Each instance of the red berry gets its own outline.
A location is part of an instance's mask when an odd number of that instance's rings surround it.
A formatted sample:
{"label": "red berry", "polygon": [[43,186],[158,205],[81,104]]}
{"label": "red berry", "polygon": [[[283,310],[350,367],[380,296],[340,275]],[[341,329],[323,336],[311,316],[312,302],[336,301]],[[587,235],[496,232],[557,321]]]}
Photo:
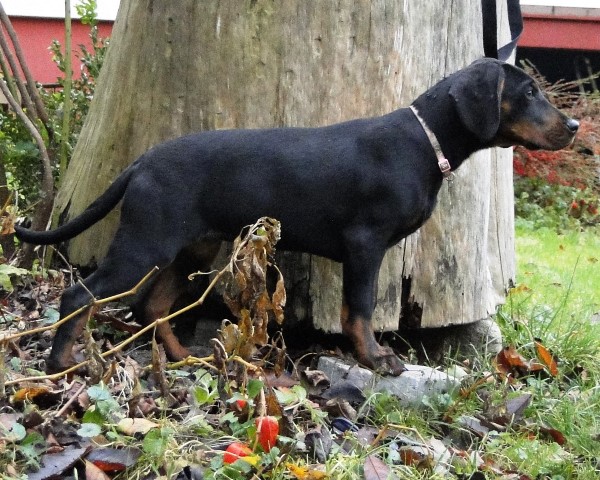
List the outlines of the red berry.
{"label": "red berry", "polygon": [[279,424],[277,418],[273,416],[263,416],[255,419],[256,431],[258,441],[265,452],[269,452],[273,446],[275,446],[279,432]]}
{"label": "red berry", "polygon": [[232,442],[227,448],[223,457],[223,463],[229,464],[233,463],[239,459],[248,456],[252,454],[252,450],[246,445],[242,443],[238,442]]}

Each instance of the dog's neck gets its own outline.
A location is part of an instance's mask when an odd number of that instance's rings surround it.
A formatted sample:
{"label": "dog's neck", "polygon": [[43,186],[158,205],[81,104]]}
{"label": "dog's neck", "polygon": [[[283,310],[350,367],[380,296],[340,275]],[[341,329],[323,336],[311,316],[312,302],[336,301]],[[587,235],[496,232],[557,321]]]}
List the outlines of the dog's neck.
{"label": "dog's neck", "polygon": [[[412,104],[419,113],[420,117],[435,136],[445,157],[450,163],[451,169],[456,170],[472,153],[492,146],[484,144],[471,132],[464,127],[457,113],[454,100],[449,95],[450,82],[446,80],[442,81],[418,97]],[[457,142],[458,137],[461,141]]]}
{"label": "dog's neck", "polygon": [[445,156],[437,138],[428,126],[424,119],[420,115],[414,104],[409,107],[421,125],[436,155],[439,169],[446,180],[452,180],[454,176],[449,160]]}

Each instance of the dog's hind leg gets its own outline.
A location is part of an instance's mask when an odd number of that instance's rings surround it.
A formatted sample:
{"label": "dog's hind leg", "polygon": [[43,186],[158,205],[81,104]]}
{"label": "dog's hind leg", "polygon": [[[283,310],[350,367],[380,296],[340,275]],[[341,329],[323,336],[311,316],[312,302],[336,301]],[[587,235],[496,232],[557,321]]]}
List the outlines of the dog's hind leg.
{"label": "dog's hind leg", "polygon": [[[149,324],[168,315],[175,301],[188,286],[188,276],[194,272],[208,270],[220,247],[220,242],[197,242],[181,251],[170,265],[158,273],[158,277],[140,301],[142,312],[141,323]],[[171,326],[167,321],[158,325],[156,329],[157,335],[162,342],[169,360],[179,361],[191,354],[179,341],[172,331]]]}
{"label": "dog's hind leg", "polygon": [[[94,299],[102,299],[128,291],[156,266],[160,268],[169,265],[182,247],[176,239],[149,246],[143,244],[142,239],[152,238],[148,228],[139,227],[135,231],[127,232],[125,228],[118,231],[106,257],[95,272],[86,278],[83,283],[74,285],[65,290],[61,300],[60,317],[64,318],[88,304]],[[55,335],[50,355],[47,360],[46,368],[48,372],[59,372],[72,365],[72,348],[82,332],[89,314],[88,309],[59,326]]]}

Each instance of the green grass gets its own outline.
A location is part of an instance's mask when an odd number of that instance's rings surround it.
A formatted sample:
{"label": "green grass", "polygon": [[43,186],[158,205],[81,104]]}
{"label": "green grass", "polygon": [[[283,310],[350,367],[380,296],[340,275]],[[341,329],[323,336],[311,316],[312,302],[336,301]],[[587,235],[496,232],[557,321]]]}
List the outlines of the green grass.
{"label": "green grass", "polygon": [[558,234],[549,229],[528,230],[518,228],[516,245],[518,266],[516,287],[511,294],[502,310],[503,315],[519,323],[520,328],[503,330],[506,341],[524,344],[526,334],[531,338],[539,338],[558,355],[564,356],[567,361],[596,365],[600,348],[600,253],[600,236],[596,230]]}
{"label": "green grass", "polygon": [[587,230],[583,232],[570,232],[563,234],[558,234],[548,228],[534,231],[518,228],[516,245],[518,266],[517,283],[522,287],[518,295],[513,295],[513,306],[519,308],[518,313],[523,313],[521,307],[540,311],[547,308],[556,314],[555,322],[567,321],[576,315],[590,319],[592,314],[600,312],[600,235],[597,230]]}
{"label": "green grass", "polygon": [[532,339],[537,338],[550,350],[558,362],[560,374],[557,378],[529,379],[526,390],[534,395],[528,420],[559,430],[567,441],[561,446],[552,442],[533,441],[513,435],[507,435],[497,440],[488,453],[513,465],[533,476],[550,475],[543,478],[598,478],[600,466],[596,460],[600,456],[600,318],[600,236],[597,230],[559,234],[549,229],[518,228],[516,245],[518,270],[517,283],[497,317],[506,343],[514,345],[527,356],[536,357]]}

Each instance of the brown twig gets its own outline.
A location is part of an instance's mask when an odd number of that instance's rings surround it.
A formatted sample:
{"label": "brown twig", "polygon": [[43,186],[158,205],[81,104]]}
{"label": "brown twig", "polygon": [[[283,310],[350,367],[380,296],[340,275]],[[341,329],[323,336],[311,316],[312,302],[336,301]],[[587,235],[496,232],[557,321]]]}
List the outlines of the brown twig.
{"label": "brown twig", "polygon": [[[33,138],[40,152],[42,167],[42,183],[40,193],[41,200],[35,208],[34,221],[32,227],[35,231],[45,229],[47,223],[50,217],[53,203],[54,191],[54,179],[52,173],[52,168],[49,154],[41,134],[34,123],[21,107],[13,95],[5,81],[0,80],[0,89],[6,98],[10,106],[25,126]],[[30,252],[33,252],[33,246],[29,245],[27,248],[25,257],[33,257]],[[25,263],[30,262],[28,258]],[[3,38],[0,33],[0,40]],[[17,84],[22,83],[17,80]]]}
{"label": "brown twig", "polygon": [[74,402],[87,386],[84,382],[75,393],[69,399],[55,414],[55,418],[62,416],[62,415],[73,402],[74,404]]}
{"label": "brown twig", "polygon": [[[160,318],[149,324],[130,337],[121,342],[111,349],[101,354],[101,358],[105,358],[113,354],[121,351],[126,346],[145,333],[159,325],[202,304],[205,300],[208,294],[216,284],[220,278],[229,270],[227,266],[216,275],[200,298],[191,304],[165,317]],[[87,309],[114,301],[136,293],[139,288],[157,269],[156,267],[148,274],[132,289],[126,292],[103,299],[95,301],[91,304],[81,308],[54,324],[48,327],[43,327],[25,332],[20,332],[4,340],[11,340],[15,337],[18,338],[24,335],[52,329],[74,317]],[[57,380],[79,369],[88,364],[90,360],[85,360],[63,371],[53,374],[23,378],[6,382],[5,385],[7,386],[27,381]]]}
{"label": "brown twig", "polygon": [[23,336],[36,334],[55,329],[64,323],[77,316],[87,309],[88,309],[108,303],[136,294],[139,290],[148,280],[153,275],[159,270],[156,266],[147,274],[131,289],[125,292],[103,299],[95,300],[89,304],[82,307],[56,322],[54,324],[17,333],[4,338],[2,340],[7,342],[16,340]]}
{"label": "brown twig", "polygon": [[[12,77],[21,97],[21,102],[25,105],[25,109],[28,113],[28,118],[33,122],[37,121],[38,116],[32,100],[27,89],[23,83],[18,77],[18,66],[7,41],[2,31],[0,29],[0,48],[3,54],[1,58],[2,61],[8,61],[8,69],[3,64],[3,70],[12,72]],[[13,93],[11,90],[11,97]]]}
{"label": "brown twig", "polygon": [[[42,100],[37,90],[37,87],[32,75],[27,66],[24,54],[16,33],[8,16],[5,11],[0,1],[0,20],[3,26],[11,40],[14,50],[16,56],[25,79],[29,91],[25,95],[21,92],[22,98],[29,98],[31,103],[35,105],[34,111],[42,122],[50,135],[52,135],[52,131],[49,127],[49,118]],[[2,48],[10,63],[9,53],[12,58],[12,52],[3,45],[6,43],[3,33],[1,36],[3,43]],[[19,75],[14,60],[10,65],[14,76]],[[19,86],[23,82],[17,82]],[[18,88],[21,91],[21,87]]]}
{"label": "brown twig", "polygon": [[215,366],[210,363],[214,358],[213,354],[209,356],[200,358],[199,357],[189,356],[182,360],[177,362],[173,362],[168,364],[168,368],[173,369],[178,369],[185,366],[202,365],[212,370],[219,371]]}
{"label": "brown twig", "polygon": [[[250,228],[244,238],[238,237],[234,243],[234,250],[227,265],[216,274],[199,299],[192,303],[164,317],[157,319],[143,328],[133,335],[124,340],[111,349],[101,354],[102,359],[107,357],[123,350],[123,348],[150,330],[186,312],[203,304],[208,295],[223,276],[233,271],[237,257],[242,248],[249,242],[252,234],[259,228],[263,221],[262,217]],[[151,270],[140,282],[129,291],[100,300],[96,300],[90,304],[77,310],[53,325],[15,334],[3,340],[7,342],[29,334],[42,332],[57,327],[75,316],[88,309],[117,300],[136,293],[143,284],[158,268]],[[6,382],[7,386],[27,381],[56,380],[87,365],[91,360],[86,360],[63,371],[54,374],[23,378]],[[255,370],[260,368],[247,362],[239,356],[231,356],[231,360],[241,363],[247,367]],[[201,363],[204,359],[198,359]]]}
{"label": "brown twig", "polygon": [[228,267],[225,267],[215,276],[199,299],[192,303],[164,317],[157,319],[143,328],[133,335],[124,340],[108,351],[102,353],[101,357],[105,358],[113,354],[122,350],[126,346],[147,332],[153,329],[157,326],[169,321],[174,318],[186,312],[203,304],[206,298],[210,292],[218,282],[223,275],[228,272]]}
{"label": "brown twig", "polygon": [[[51,215],[54,198],[54,178],[52,172],[52,163],[40,130],[43,126],[51,140],[53,135],[50,125],[48,116],[35,82],[27,66],[18,38],[9,18],[0,1],[0,45],[2,68],[5,76],[10,77],[0,81],[0,87],[11,108],[27,128],[40,152],[42,178],[40,190],[40,200],[34,211],[32,226],[33,230],[45,230]],[[34,245],[27,244],[23,247],[22,266],[29,268],[33,262]],[[14,84],[20,93],[20,100],[15,99]],[[10,38],[12,45],[12,50],[7,39],[6,32]],[[24,75],[24,81],[19,75]],[[7,61],[11,69],[6,66]],[[9,83],[14,88],[9,88]]]}

